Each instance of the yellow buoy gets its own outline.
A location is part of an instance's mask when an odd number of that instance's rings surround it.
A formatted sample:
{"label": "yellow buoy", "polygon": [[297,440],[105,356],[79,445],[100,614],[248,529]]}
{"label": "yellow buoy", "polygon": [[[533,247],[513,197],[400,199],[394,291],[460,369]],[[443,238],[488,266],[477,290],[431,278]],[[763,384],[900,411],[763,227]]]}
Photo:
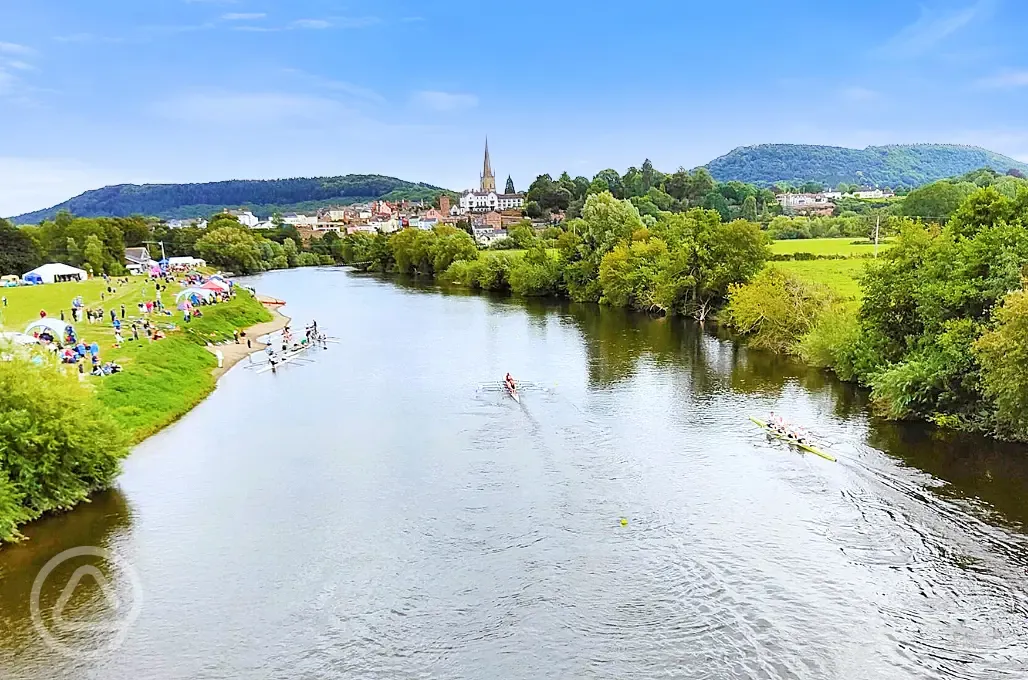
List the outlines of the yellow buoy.
{"label": "yellow buoy", "polygon": [[627,526],[628,522],[629,521],[625,518],[621,518],[620,520],[620,524],[623,526]]}

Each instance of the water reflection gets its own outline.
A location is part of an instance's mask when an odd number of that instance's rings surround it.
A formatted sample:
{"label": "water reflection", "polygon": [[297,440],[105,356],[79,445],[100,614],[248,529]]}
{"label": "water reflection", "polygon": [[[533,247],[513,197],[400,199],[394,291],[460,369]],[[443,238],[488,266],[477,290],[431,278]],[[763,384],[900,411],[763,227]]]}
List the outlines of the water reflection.
{"label": "water reflection", "polygon": [[[120,490],[114,489],[94,495],[91,502],[82,504],[72,511],[46,517],[23,528],[27,541],[0,549],[0,631],[0,668],[5,667],[5,659],[39,655],[45,658],[52,651],[42,645],[30,617],[30,599],[34,580],[51,559],[67,550],[87,546],[117,552],[131,534],[132,512],[128,500]],[[68,561],[55,568],[43,584],[40,604],[44,612],[51,612],[77,568],[87,564],[96,565],[107,578],[117,578],[119,572],[100,560],[87,558]],[[82,578],[63,614],[74,619],[76,612],[92,608],[104,594],[99,583],[93,578]],[[125,584],[115,582],[110,585],[118,592]]]}

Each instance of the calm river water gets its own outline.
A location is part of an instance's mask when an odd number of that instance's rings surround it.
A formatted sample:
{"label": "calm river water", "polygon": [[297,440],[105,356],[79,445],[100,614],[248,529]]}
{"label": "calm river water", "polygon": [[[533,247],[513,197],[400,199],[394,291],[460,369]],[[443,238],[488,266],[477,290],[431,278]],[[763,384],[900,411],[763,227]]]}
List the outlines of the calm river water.
{"label": "calm river water", "polygon": [[[226,374],[216,392],[182,421],[135,449],[116,488],[76,511],[29,526],[30,542],[0,550],[0,678],[150,679],[271,678],[711,678],[1028,678],[1028,457],[1022,449],[869,419],[861,393],[785,359],[747,350],[681,320],[654,319],[591,306],[517,301],[453,293],[329,269],[275,272],[251,280],[260,291],[289,300],[286,310],[300,326],[313,318],[338,341],[309,363],[262,375],[241,365]],[[834,464],[769,440],[746,418],[775,410],[821,434],[840,461]],[[39,581],[39,633],[32,616],[33,582],[53,557],[79,545],[103,548],[107,557],[71,557]],[[495,388],[506,370],[529,382],[519,406]]]}

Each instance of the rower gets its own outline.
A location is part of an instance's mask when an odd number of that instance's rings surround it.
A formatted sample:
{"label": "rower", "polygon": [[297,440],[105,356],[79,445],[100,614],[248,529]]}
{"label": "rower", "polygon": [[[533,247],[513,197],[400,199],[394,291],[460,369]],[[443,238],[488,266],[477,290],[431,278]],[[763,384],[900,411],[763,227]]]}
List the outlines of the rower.
{"label": "rower", "polygon": [[509,372],[507,372],[505,377],[505,381],[509,389],[513,391],[516,390],[516,384],[513,378]]}

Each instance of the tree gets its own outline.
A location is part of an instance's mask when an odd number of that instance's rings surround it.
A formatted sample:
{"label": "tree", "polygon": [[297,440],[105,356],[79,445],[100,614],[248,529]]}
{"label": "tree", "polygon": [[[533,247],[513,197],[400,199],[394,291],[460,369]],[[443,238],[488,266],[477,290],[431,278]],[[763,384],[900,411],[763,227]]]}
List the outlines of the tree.
{"label": "tree", "polygon": [[84,260],[94,275],[98,276],[104,273],[104,247],[98,236],[91,234],[87,236],[83,253]]}
{"label": "tree", "polygon": [[[602,193],[602,191],[608,191],[616,198],[625,198],[624,188],[622,182],[621,177],[616,170],[607,168],[601,171],[594,176],[593,182],[590,186],[589,193]],[[599,188],[599,191],[593,191],[594,187]],[[599,184],[596,183],[599,179]]]}
{"label": "tree", "polygon": [[996,417],[999,433],[1022,440],[1028,439],[1028,290],[1024,287],[1008,294],[994,314],[996,325],[983,334],[974,344],[974,353],[982,368],[982,381],[985,394],[994,401],[996,408]]}
{"label": "tree", "polygon": [[210,264],[241,274],[253,273],[263,270],[261,249],[252,233],[237,223],[236,226],[222,226],[207,233],[196,241],[194,248],[197,254]]}
{"label": "tree", "polygon": [[976,190],[976,185],[969,183],[953,183],[945,179],[919,188],[910,192],[903,201],[901,210],[904,215],[936,220],[943,220],[949,217],[966,197]]}
{"label": "tree", "polygon": [[50,511],[70,508],[96,491],[108,487],[119,473],[121,460],[129,453],[125,431],[100,404],[91,390],[75,378],[54,370],[52,366],[37,366],[30,362],[16,358],[10,361],[0,361],[0,541],[19,539],[17,526]]}
{"label": "tree", "polygon": [[755,196],[750,195],[746,197],[743,201],[740,215],[741,219],[753,222],[757,222],[757,205]]}
{"label": "tree", "polygon": [[728,323],[741,332],[750,336],[750,343],[755,347],[781,352],[789,351],[795,348],[803,337],[813,329],[821,316],[829,309],[834,301],[834,296],[826,286],[805,280],[790,272],[786,272],[774,267],[769,267],[761,272],[749,283],[732,285],[729,290],[729,302],[725,310]]}
{"label": "tree", "polygon": [[586,227],[587,240],[599,257],[613,249],[619,242],[626,241],[631,237],[632,233],[644,227],[637,209],[629,201],[617,200],[609,191],[601,194],[593,195],[588,198],[583,209],[583,217]]}
{"label": "tree", "polygon": [[0,275],[14,274],[19,276],[41,264],[41,258],[38,246],[32,238],[22,230],[15,227],[5,220],[0,218]]}
{"label": "tree", "polygon": [[516,193],[514,184],[512,179],[509,175],[506,182],[505,191],[506,194],[512,194]]}
{"label": "tree", "polygon": [[527,249],[532,247],[537,241],[535,233],[530,224],[520,223],[508,229],[508,239],[513,243],[515,248],[522,249]]}
{"label": "tree", "polygon": [[82,250],[74,238],[69,236],[66,240],[66,259],[67,263],[73,266],[80,266],[83,262],[83,255]]}
{"label": "tree", "polygon": [[294,267],[298,266],[298,261],[299,251],[296,242],[290,238],[285,238],[282,243],[282,248],[286,258],[289,267]]}

